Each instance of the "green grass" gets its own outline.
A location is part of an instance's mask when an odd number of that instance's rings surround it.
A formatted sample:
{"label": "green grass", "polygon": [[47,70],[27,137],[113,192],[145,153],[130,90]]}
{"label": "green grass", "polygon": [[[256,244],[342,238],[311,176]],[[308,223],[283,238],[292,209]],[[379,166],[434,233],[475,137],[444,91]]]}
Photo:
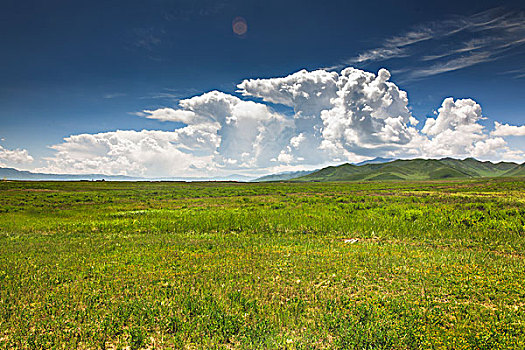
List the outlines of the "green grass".
{"label": "green grass", "polygon": [[[525,181],[509,179],[485,179],[468,181],[416,182],[240,184],[228,183],[21,182],[0,182],[0,348],[45,349],[96,348],[168,348],[385,349],[516,349],[525,348]],[[344,243],[348,238],[359,238],[357,243]]]}

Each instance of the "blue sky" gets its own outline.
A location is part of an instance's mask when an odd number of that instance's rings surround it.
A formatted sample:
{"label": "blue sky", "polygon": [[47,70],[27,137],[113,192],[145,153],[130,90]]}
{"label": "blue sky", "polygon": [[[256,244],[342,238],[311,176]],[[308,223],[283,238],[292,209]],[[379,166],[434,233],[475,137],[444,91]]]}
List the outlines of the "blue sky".
{"label": "blue sky", "polygon": [[[106,172],[153,176],[239,172],[254,173],[323,165],[375,156],[393,155],[398,157],[451,155],[460,157],[472,155],[493,160],[508,159],[522,162],[525,143],[523,135],[525,83],[525,7],[521,1],[459,1],[446,3],[430,1],[200,1],[8,1],[3,1],[0,17],[0,44],[4,49],[0,59],[0,153],[0,165],[59,172]],[[381,67],[392,73],[389,81],[407,93],[410,116],[420,121],[413,129],[422,133],[427,117],[438,118],[434,113],[448,96],[460,101],[471,99],[481,106],[482,114],[470,116],[471,143],[438,153],[428,150],[437,146],[439,133],[423,133],[429,140],[414,142],[420,136],[407,129],[401,133],[413,133],[405,141],[381,138],[387,147],[371,139],[364,129],[351,136],[342,130],[328,134],[332,128],[360,128],[351,122],[340,123],[340,116],[317,113],[319,125],[302,147],[325,148],[318,162],[306,159],[298,148],[290,147],[289,141],[301,134],[308,139],[308,132],[288,122],[304,107],[296,101],[281,104],[278,97],[259,90],[269,87],[263,84],[243,93],[237,85],[248,79],[268,79],[288,76],[303,69],[337,72],[349,66],[377,74]],[[167,150],[154,149],[145,163],[108,146],[94,146],[114,136],[119,144],[121,135],[105,134],[88,145],[63,139],[71,136],[99,134],[123,130],[171,132],[197,122],[186,123],[180,118],[151,118],[147,112],[166,108],[181,109],[178,102],[216,90],[270,109],[261,125],[254,122],[239,123],[238,130],[227,132],[216,117],[200,123],[220,123],[220,128],[210,133],[221,137],[203,140],[215,143],[206,157],[190,143],[179,144],[180,135],[162,134],[145,138],[136,134],[124,136],[125,142],[151,142]],[[280,125],[280,148],[242,149],[254,144],[245,134],[272,144],[278,141],[252,131],[264,127],[270,130],[269,118]],[[180,160],[185,166],[161,167],[154,163],[156,157],[177,163],[180,158],[171,158],[172,153],[197,154],[197,158]],[[234,34],[231,22],[238,17],[245,19],[248,31],[243,35]],[[496,122],[514,127],[491,135]],[[457,102],[449,113],[469,108],[467,103]],[[394,117],[410,118],[405,112],[396,110]],[[483,137],[473,124],[485,126]],[[246,157],[236,159],[235,146]],[[186,109],[198,116],[197,106]],[[445,110],[441,120],[453,118]],[[489,142],[497,145],[483,153]],[[386,117],[370,115],[383,123]],[[379,131],[366,129],[375,137]],[[271,113],[285,116],[282,120]]]}

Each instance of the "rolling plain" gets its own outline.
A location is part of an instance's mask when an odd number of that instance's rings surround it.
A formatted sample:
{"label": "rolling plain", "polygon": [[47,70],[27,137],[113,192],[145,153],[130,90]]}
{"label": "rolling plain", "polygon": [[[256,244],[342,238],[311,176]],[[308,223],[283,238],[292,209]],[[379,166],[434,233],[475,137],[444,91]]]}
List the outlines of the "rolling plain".
{"label": "rolling plain", "polygon": [[0,348],[41,349],[153,348],[300,349],[525,349],[525,181],[521,178],[487,178],[462,180],[300,183],[62,182],[0,181]]}

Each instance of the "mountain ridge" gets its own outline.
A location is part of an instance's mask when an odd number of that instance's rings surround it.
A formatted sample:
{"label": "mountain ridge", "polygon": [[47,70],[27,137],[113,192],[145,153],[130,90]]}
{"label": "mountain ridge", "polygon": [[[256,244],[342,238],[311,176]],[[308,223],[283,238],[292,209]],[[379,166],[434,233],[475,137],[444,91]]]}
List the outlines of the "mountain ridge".
{"label": "mountain ridge", "polygon": [[250,181],[253,182],[262,182],[283,181],[290,180],[299,177],[308,175],[314,172],[320,170],[318,169],[314,170],[310,170],[312,171],[305,170],[299,171],[290,171],[272,174],[265,175],[252,180]]}
{"label": "mountain ridge", "polygon": [[391,158],[375,157],[375,158],[368,160],[363,161],[356,163],[352,163],[355,165],[360,166],[368,164],[377,164],[390,162],[396,160],[395,158]]}
{"label": "mountain ridge", "polygon": [[254,179],[244,175],[235,174],[213,178],[199,177],[178,177],[146,178],[121,175],[87,174],[59,174],[37,173],[9,168],[0,168],[0,179],[14,180],[47,181],[84,181],[88,180],[97,181],[103,180],[116,181],[233,181],[244,182],[260,182],[283,181],[299,182],[350,181],[371,181],[394,180],[400,181],[421,180],[460,179],[493,177],[518,177],[525,176],[525,163],[521,164],[510,162],[500,162],[480,161],[473,158],[457,159],[448,157],[440,159],[400,159],[387,161],[387,158],[378,158],[355,164],[346,163],[336,166],[331,166],[315,170],[293,171],[267,175]]}
{"label": "mountain ridge", "polygon": [[394,160],[390,162],[382,163],[370,163],[359,166],[358,165],[346,163],[338,166],[330,166],[313,173],[291,180],[300,182],[317,181],[363,181],[396,180],[400,181],[407,180],[426,180],[459,179],[491,177],[525,176],[525,163],[521,164],[510,162],[503,162],[493,163],[489,161],[480,161],[473,158],[467,158],[462,160],[451,158],[444,158],[440,159],[424,159]]}
{"label": "mountain ridge", "polygon": [[0,179],[26,181],[100,181],[104,180],[113,181],[181,181],[188,182],[211,181],[230,181],[247,182],[253,179],[251,177],[237,174],[233,174],[226,176],[220,176],[211,178],[203,177],[166,177],[156,178],[136,177],[124,175],[87,174],[64,174],[42,173],[33,172],[15,169],[13,168],[4,168],[0,167]]}
{"label": "mountain ridge", "polygon": [[[251,180],[251,182],[261,182],[284,181],[291,180],[299,177],[308,175],[321,169],[316,169],[314,170],[287,171],[286,172],[274,173],[262,176],[255,179]],[[352,164],[359,166],[367,164],[376,164],[388,162],[395,160],[394,158],[375,157],[375,158]]]}

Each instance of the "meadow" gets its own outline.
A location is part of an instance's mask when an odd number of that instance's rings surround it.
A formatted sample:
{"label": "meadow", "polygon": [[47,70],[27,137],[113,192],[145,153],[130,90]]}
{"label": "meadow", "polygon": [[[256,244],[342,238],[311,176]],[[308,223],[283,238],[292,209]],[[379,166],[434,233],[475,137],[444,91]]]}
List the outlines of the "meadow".
{"label": "meadow", "polygon": [[525,349],[525,179],[500,178],[462,181],[293,183],[58,182],[0,181],[0,348],[9,349],[154,349],[265,349]]}

